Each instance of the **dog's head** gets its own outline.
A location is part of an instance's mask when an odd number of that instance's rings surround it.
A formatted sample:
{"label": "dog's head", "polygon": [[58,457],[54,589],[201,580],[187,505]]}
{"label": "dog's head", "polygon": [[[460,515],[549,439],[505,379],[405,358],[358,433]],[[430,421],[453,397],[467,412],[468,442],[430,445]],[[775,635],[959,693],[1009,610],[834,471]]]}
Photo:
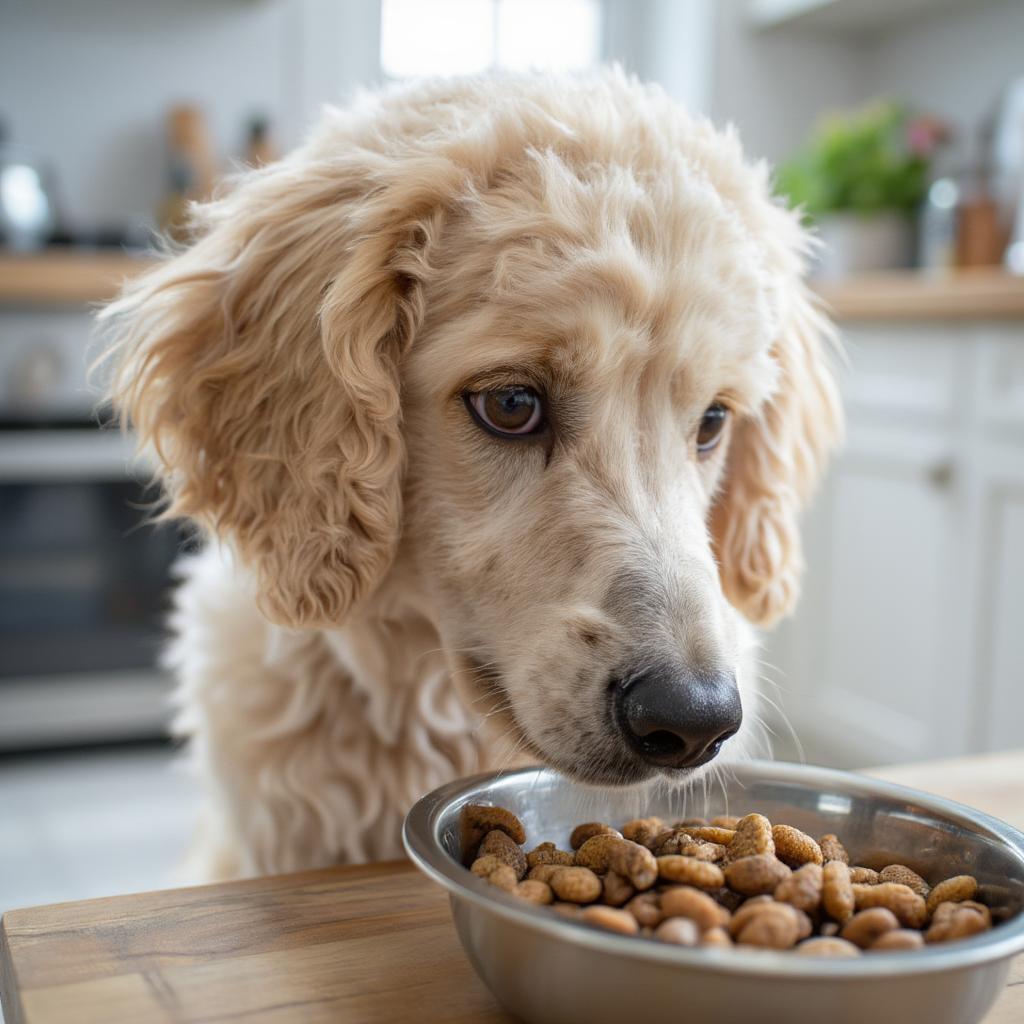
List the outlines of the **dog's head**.
{"label": "dog's head", "polygon": [[792,606],[801,569],[797,517],[839,427],[837,401],[823,351],[828,329],[801,285],[805,239],[795,218],[772,199],[765,167],[744,165],[736,139],[688,117],[660,93],[610,72],[584,80],[489,78],[408,88],[329,116],[312,140],[283,162],[245,176],[228,195],[195,211],[196,244],[134,284],[108,314],[120,330],[114,396],[160,459],[172,514],[190,517],[229,542],[256,573],[265,614],[292,627],[334,627],[378,588],[394,565],[425,595],[466,697],[547,762],[585,779],[615,783],[692,769],[709,760],[741,724],[740,667],[751,624],[771,623]]}

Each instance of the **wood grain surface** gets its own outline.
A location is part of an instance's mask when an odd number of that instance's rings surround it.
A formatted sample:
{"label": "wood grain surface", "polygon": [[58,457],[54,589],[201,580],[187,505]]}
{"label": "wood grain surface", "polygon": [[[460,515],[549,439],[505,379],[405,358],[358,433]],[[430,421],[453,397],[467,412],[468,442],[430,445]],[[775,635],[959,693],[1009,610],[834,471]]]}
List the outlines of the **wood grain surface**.
{"label": "wood grain surface", "polygon": [[113,250],[50,249],[29,253],[0,252],[0,304],[48,305],[80,304],[106,301],[114,297],[125,280],[139,273],[152,263],[146,257]]}
{"label": "wood grain surface", "polygon": [[[928,273],[920,271],[888,271],[853,276],[834,282],[815,282],[814,287],[838,320],[989,320],[1024,319],[1024,277],[1014,277],[995,267],[967,269],[944,273]],[[30,253],[0,253],[0,302],[22,304],[75,304],[104,301],[113,297],[124,280],[144,270],[151,263],[146,257],[107,250],[53,249]]]}
{"label": "wood grain surface", "polygon": [[[418,1022],[511,1022],[473,972],[456,938],[444,892],[405,862],[349,867],[217,885],[9,911],[0,926],[0,985],[7,1024],[215,1024],[219,1022]],[[877,770],[872,774],[963,801],[1024,827],[1024,752]],[[1020,1024],[1024,1019],[1024,956],[1014,962],[1008,985],[984,1024]]]}
{"label": "wood grain surface", "polygon": [[852,276],[835,282],[814,282],[815,289],[838,321],[869,320],[932,321],[967,320],[1010,320],[1024,318],[1024,277],[1015,277],[997,268],[974,268],[941,273],[931,273],[911,270],[882,272]]}

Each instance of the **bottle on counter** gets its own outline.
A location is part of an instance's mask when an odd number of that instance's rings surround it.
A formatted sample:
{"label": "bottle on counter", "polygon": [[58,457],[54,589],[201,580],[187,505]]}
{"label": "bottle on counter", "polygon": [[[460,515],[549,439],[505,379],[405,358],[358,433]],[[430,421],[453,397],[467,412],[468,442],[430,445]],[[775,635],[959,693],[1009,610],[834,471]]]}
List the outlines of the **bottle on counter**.
{"label": "bottle on counter", "polygon": [[213,191],[216,169],[204,116],[199,108],[189,105],[177,105],[169,111],[167,123],[168,141],[168,188],[159,212],[160,229],[172,238],[180,240],[184,237],[188,204],[193,201],[207,199]]}
{"label": "bottle on counter", "polygon": [[255,115],[249,121],[247,131],[247,139],[245,157],[245,164],[254,167],[259,167],[273,162],[279,157],[270,135],[269,120],[265,115]]}
{"label": "bottle on counter", "polygon": [[920,211],[918,246],[918,263],[922,268],[937,271],[949,270],[956,266],[957,252],[957,209],[960,198],[960,189],[953,176],[944,176],[932,182]]}

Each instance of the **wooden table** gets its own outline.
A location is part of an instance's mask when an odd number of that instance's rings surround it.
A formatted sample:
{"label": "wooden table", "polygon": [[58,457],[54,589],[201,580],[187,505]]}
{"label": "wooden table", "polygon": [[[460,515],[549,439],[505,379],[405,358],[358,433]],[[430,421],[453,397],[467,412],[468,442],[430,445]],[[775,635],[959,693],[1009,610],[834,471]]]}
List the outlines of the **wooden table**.
{"label": "wooden table", "polygon": [[[120,1024],[246,1022],[463,1022],[481,1024],[511,1022],[472,971],[455,937],[444,893],[405,862],[340,868],[205,887],[102,899],[7,912],[0,927],[0,987],[7,1024]],[[924,765],[879,769],[872,774],[958,799],[1024,827],[1024,751]],[[1017,1024],[1024,1019],[1024,957],[1015,960],[1008,986],[985,1024]]]}

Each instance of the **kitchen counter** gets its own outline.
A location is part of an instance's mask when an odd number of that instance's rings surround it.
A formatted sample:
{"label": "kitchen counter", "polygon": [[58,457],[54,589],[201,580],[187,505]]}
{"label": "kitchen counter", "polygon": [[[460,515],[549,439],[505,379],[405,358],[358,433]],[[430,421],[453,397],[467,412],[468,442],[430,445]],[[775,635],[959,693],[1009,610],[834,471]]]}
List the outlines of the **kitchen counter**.
{"label": "kitchen counter", "polygon": [[834,317],[840,321],[888,320],[940,321],[961,320],[1005,320],[1024,319],[1024,277],[1014,277],[995,268],[979,268],[945,273],[927,273],[919,271],[895,271],[860,275],[836,282],[817,282],[815,288]]}
{"label": "kitchen counter", "polygon": [[[7,1024],[192,1024],[220,1022],[381,1022],[477,1022],[481,1024],[514,1024],[474,973],[457,940],[445,892],[406,862],[338,868],[217,885],[9,911],[0,925],[0,987]],[[879,769],[870,774],[965,801],[1024,828],[1024,750],[1012,753]],[[1016,1024],[1024,1018],[1024,957],[1016,958],[1006,988],[984,1024]]]}
{"label": "kitchen counter", "polygon": [[24,305],[75,305],[103,302],[114,297],[124,280],[133,276],[149,265],[150,259],[141,254],[132,254],[117,250],[98,250],[61,248],[29,253],[0,251],[0,303]]}
{"label": "kitchen counter", "polygon": [[[944,274],[928,274],[917,271],[895,271],[857,276],[838,282],[819,282],[815,287],[838,320],[919,320],[1024,319],[1024,277],[1012,277],[995,268],[981,268]],[[103,250],[51,249],[36,253],[0,252],[0,303],[41,305],[77,304],[106,301],[113,297],[123,280],[145,269],[151,262],[145,255]]]}

